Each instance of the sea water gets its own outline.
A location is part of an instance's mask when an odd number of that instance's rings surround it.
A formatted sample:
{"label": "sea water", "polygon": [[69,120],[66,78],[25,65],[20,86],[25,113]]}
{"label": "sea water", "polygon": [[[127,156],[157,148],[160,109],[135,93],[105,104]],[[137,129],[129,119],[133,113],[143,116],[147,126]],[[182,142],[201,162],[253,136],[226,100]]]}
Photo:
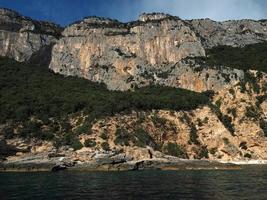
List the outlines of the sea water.
{"label": "sea water", "polygon": [[225,199],[227,200],[232,199],[247,199],[256,200],[260,199],[267,200],[267,167],[256,166],[245,169],[239,170],[206,170],[188,171],[184,170],[180,171],[143,171],[121,172],[77,172],[65,171],[57,173],[42,172],[38,173],[0,173],[0,200],[11,199],[23,199],[27,200],[32,199],[94,199],[123,199],[157,199],[161,200],[166,199],[210,199],[214,200]]}

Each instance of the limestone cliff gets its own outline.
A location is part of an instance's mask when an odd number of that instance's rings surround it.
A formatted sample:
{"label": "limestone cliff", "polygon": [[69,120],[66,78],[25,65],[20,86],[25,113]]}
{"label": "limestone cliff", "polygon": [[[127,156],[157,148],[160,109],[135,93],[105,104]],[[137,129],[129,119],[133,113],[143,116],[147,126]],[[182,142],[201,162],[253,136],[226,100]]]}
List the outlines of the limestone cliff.
{"label": "limestone cliff", "polygon": [[[242,49],[252,44],[267,42],[267,21],[239,20],[216,22],[209,19],[187,20],[161,13],[142,14],[138,21],[126,23],[99,17],[87,17],[62,29],[53,23],[40,22],[24,17],[13,11],[0,8],[0,56],[9,57],[21,62],[50,63],[50,67],[57,75],[48,72],[43,68],[36,72],[32,66],[21,71],[25,75],[25,79],[7,78],[13,72],[20,71],[15,68],[7,68],[7,62],[0,64],[10,72],[2,76],[0,81],[3,94],[0,98],[6,117],[0,118],[0,158],[9,162],[31,162],[35,159],[42,162],[60,162],[65,159],[74,163],[86,163],[94,161],[101,165],[105,162],[109,164],[154,159],[164,159],[168,162],[176,158],[197,159],[205,159],[221,161],[267,160],[267,105],[266,101],[267,77],[265,66],[256,71],[250,70],[258,67],[248,66],[242,68],[243,62],[236,62],[232,65],[216,64],[207,61],[211,49],[222,45]],[[142,86],[157,85],[188,89],[180,93],[170,100],[170,96],[166,93],[166,97],[157,91],[151,96]],[[77,89],[87,95],[85,83],[90,85],[91,96],[83,95],[75,96]],[[131,92],[119,92],[110,90],[125,90],[146,91],[135,96]],[[66,79],[58,74],[66,76],[76,76],[90,80],[90,82],[73,78]],[[133,96],[132,102],[142,99],[132,107],[125,95]],[[206,99],[197,104],[191,94]],[[171,107],[173,102],[184,103],[188,106]],[[21,91],[29,96],[22,95],[16,86],[25,84]],[[109,90],[103,87],[92,82],[104,83]],[[173,92],[173,88],[163,87],[168,92]],[[27,72],[31,72],[34,75],[26,77]],[[67,92],[61,84],[67,84]],[[46,95],[40,94],[41,87]],[[19,98],[12,98],[17,92]],[[256,61],[254,65],[265,63]],[[183,97],[189,93],[190,99]],[[28,104],[35,108],[27,108]],[[13,112],[15,108],[19,108],[17,112]],[[42,80],[42,75],[48,76]],[[55,90],[50,89],[57,85]],[[27,78],[32,78],[31,83]],[[162,97],[158,102],[158,96]],[[260,61],[266,59],[261,57]]]}
{"label": "limestone cliff", "polygon": [[[226,69],[224,70],[208,67],[204,70],[193,70],[198,65],[188,63],[188,59],[198,57],[204,57],[206,53],[205,49],[220,45],[237,46],[241,47],[245,45],[261,42],[267,40],[267,23],[264,21],[243,20],[237,21],[215,22],[209,19],[197,20],[183,20],[179,18],[160,13],[142,14],[138,21],[127,23],[121,23],[117,21],[108,19],[93,17],[86,18],[67,27],[63,32],[63,36],[53,48],[52,57],[50,68],[57,73],[67,75],[83,77],[92,81],[105,83],[110,90],[126,90],[151,84],[158,84],[175,87],[179,87],[196,91],[215,90],[219,90],[224,87],[234,84],[243,79],[243,72],[236,70]],[[231,77],[229,81],[224,80],[226,76]],[[212,74],[210,78],[206,79],[208,73]],[[219,73],[222,77],[216,77]]]}
{"label": "limestone cliff", "polygon": [[0,9],[0,56],[12,58],[18,61],[23,62],[28,61],[45,64],[49,64],[51,55],[51,49],[53,45],[57,40],[61,33],[61,27],[52,23],[33,20],[27,17],[22,16],[18,13],[14,11],[7,9]]}
{"label": "limestone cliff", "polygon": [[204,48],[209,48],[220,45],[236,46],[241,47],[250,44],[259,43],[267,40],[267,20],[254,21],[256,20],[231,20],[222,22],[218,22],[207,19],[202,19],[198,20],[193,20],[187,21],[192,27],[195,31],[197,35],[201,38]]}

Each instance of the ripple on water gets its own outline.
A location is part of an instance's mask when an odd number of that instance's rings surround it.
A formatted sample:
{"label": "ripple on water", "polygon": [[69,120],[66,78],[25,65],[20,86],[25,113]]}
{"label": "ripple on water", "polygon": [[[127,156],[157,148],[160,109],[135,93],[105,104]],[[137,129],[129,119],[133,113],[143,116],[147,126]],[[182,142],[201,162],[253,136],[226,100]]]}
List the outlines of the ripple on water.
{"label": "ripple on water", "polygon": [[49,173],[45,172],[41,173],[0,173],[0,200],[11,199],[90,199],[161,199],[210,199],[214,200],[219,199],[267,199],[267,167],[251,167],[243,170],[233,170],[209,171],[205,170],[195,171],[154,171],[132,172],[112,172],[108,173],[100,172],[91,173],[81,172],[71,172]]}

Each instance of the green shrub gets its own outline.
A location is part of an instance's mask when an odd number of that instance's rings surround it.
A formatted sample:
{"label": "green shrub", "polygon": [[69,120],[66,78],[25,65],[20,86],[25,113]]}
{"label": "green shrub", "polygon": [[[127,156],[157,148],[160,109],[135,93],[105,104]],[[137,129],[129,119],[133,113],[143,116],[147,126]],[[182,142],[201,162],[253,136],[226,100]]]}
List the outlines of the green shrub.
{"label": "green shrub", "polygon": [[221,107],[222,103],[222,99],[221,98],[219,99],[215,102],[215,104],[219,109]]}
{"label": "green shrub", "polygon": [[197,130],[194,124],[191,124],[190,133],[190,143],[192,143],[198,145],[201,143],[198,141],[198,137]]}
{"label": "green shrub", "polygon": [[239,146],[241,149],[247,150],[248,146],[247,148],[247,142],[241,142]]}
{"label": "green shrub", "polygon": [[267,100],[267,94],[263,94],[265,95],[257,96],[257,104],[259,105],[263,103],[263,102]]}
{"label": "green shrub", "polygon": [[167,122],[168,121],[164,118],[159,117],[155,115],[151,117],[151,119],[154,125],[158,128],[164,128]]}
{"label": "green shrub", "polygon": [[155,143],[153,139],[144,129],[140,128],[138,128],[138,130],[137,128],[133,134],[135,137],[134,145],[135,143],[135,145],[140,147],[151,146],[155,147]]}
{"label": "green shrub", "polygon": [[226,129],[230,132],[232,136],[235,136],[235,131],[234,127],[232,123],[232,118],[230,116],[226,115],[225,115],[221,112],[220,108],[215,105],[211,104],[210,103],[210,107],[213,112],[218,118],[222,123]]}
{"label": "green shrub", "polygon": [[110,151],[110,147],[108,143],[107,142],[103,142],[101,145],[101,148],[106,151]]}
{"label": "green shrub", "polygon": [[62,146],[69,146],[73,148],[74,150],[78,150],[82,148],[83,146],[82,144],[77,137],[77,136],[70,132],[66,132],[68,133],[64,133],[62,136],[55,139],[54,140],[54,145],[57,149],[58,148]]}
{"label": "green shrub", "polygon": [[208,159],[209,157],[209,152],[206,146],[201,146],[198,152],[197,151],[197,156],[194,158],[199,159],[205,158]]}
{"label": "green shrub", "polygon": [[232,87],[229,91],[230,94],[234,96],[235,94],[235,92],[233,88]]}
{"label": "green shrub", "polygon": [[94,147],[96,146],[96,144],[95,140],[91,139],[87,139],[86,141],[85,139],[84,146],[87,147],[91,147],[89,148]]}
{"label": "green shrub", "polygon": [[83,148],[83,147],[82,143],[78,140],[74,140],[70,145],[74,150],[78,150],[82,148]]}
{"label": "green shrub", "polygon": [[232,115],[235,119],[237,116],[237,112],[236,108],[228,108],[227,110],[228,114],[232,114]]}
{"label": "green shrub", "polygon": [[251,158],[252,158],[251,154],[247,153],[243,156],[250,159]]}
{"label": "green shrub", "polygon": [[245,76],[244,82],[248,83],[252,88],[254,92],[258,93],[256,94],[260,93],[260,86],[259,86],[257,78],[255,76],[248,72],[247,73],[246,71]]}
{"label": "green shrub", "polygon": [[163,152],[166,154],[177,157],[182,158],[188,158],[188,157],[184,149],[176,143],[171,143],[169,142],[165,147],[164,145]]}
{"label": "green shrub", "polygon": [[55,135],[53,134],[54,133],[49,130],[45,130],[43,131],[42,131],[40,136],[38,137],[43,140],[52,141],[54,139]]}
{"label": "green shrub", "polygon": [[5,139],[12,139],[14,136],[14,132],[13,128],[9,127],[5,127],[5,129],[4,127],[2,131]]}
{"label": "green shrub", "polygon": [[201,119],[197,118],[197,125],[201,127],[202,125],[203,127],[203,121],[202,123]]}
{"label": "green shrub", "polygon": [[218,150],[215,146],[214,148],[210,149],[210,153],[213,155],[215,155]]}
{"label": "green shrub", "polygon": [[145,123],[145,118],[146,120],[145,116],[142,112],[138,112],[137,115],[138,119],[137,120],[137,124],[139,124],[139,125],[143,123],[144,121]]}
{"label": "green shrub", "polygon": [[248,106],[250,107],[246,107],[246,110],[245,115],[247,118],[251,118],[258,119],[260,115],[256,108],[253,106]]}
{"label": "green shrub", "polygon": [[80,134],[78,135],[83,134],[88,134],[88,135],[92,133],[91,126],[91,124],[84,124],[79,126],[75,129],[75,133]]}
{"label": "green shrub", "polygon": [[235,132],[234,126],[233,126],[232,122],[232,118],[230,116],[226,115],[222,115],[220,121],[221,119],[221,121],[226,128],[232,135],[233,136],[235,136],[234,132]]}
{"label": "green shrub", "polygon": [[124,129],[118,128],[115,134],[116,138],[114,142],[117,145],[128,146],[130,145],[130,141],[133,145],[140,147],[150,146],[154,148],[157,148],[157,145],[153,139],[145,130],[141,128],[137,128],[133,133],[129,133],[128,131]]}
{"label": "green shrub", "polygon": [[100,138],[104,139],[102,140],[107,140],[109,138],[107,133],[106,132],[102,132],[100,136]]}
{"label": "green shrub", "polygon": [[209,118],[207,117],[205,117],[203,121],[204,124],[208,123]]}
{"label": "green shrub", "polygon": [[223,140],[224,144],[226,145],[230,144],[229,139],[224,137]]}
{"label": "green shrub", "polygon": [[67,145],[71,146],[74,150],[78,150],[82,148],[83,146],[77,137],[72,133],[69,132],[64,134],[62,139],[63,145]]}
{"label": "green shrub", "polygon": [[64,132],[69,132],[72,128],[71,124],[65,120],[63,120],[63,122],[62,120],[60,124],[61,126],[61,131]]}
{"label": "green shrub", "polygon": [[262,119],[260,121],[260,127],[263,131],[265,137],[267,137],[267,121],[266,121]]}
{"label": "green shrub", "polygon": [[129,146],[130,141],[132,140],[132,136],[128,133],[128,131],[124,129],[119,128],[117,129],[115,134],[116,138],[114,141],[114,142],[116,145]]}
{"label": "green shrub", "polygon": [[23,127],[20,127],[18,130],[19,135],[24,138],[30,138],[35,137],[41,139],[42,139],[42,135],[41,124],[37,122],[29,121],[28,122],[23,124]]}

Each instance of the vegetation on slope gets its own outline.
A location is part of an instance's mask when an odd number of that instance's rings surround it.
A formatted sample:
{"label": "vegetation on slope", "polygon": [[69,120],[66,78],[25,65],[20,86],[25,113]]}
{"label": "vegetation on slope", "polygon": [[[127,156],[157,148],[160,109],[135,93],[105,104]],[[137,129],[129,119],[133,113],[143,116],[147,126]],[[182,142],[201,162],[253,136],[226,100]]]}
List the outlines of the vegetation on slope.
{"label": "vegetation on slope", "polygon": [[245,46],[241,48],[239,47],[221,46],[213,47],[212,49],[208,49],[207,52],[207,58],[205,59],[207,64],[210,65],[220,66],[224,66],[241,69],[244,70],[252,69],[267,72],[267,42],[262,43],[254,44],[253,44]]}
{"label": "vegetation on slope", "polygon": [[[107,90],[105,86],[75,77],[65,77],[51,72],[46,68],[41,66],[22,63],[22,64],[9,59],[0,58],[0,108],[1,112],[0,119],[1,124],[8,122],[11,123],[22,123],[22,127],[17,131],[25,137],[37,137],[43,139],[54,139],[56,133],[61,133],[62,137],[58,145],[62,145],[71,143],[74,134],[73,128],[67,121],[70,114],[83,112],[87,117],[86,121],[87,127],[81,127],[80,133],[84,133],[95,119],[113,115],[116,113],[143,110],[161,109],[182,110],[188,110],[193,109],[202,104],[207,104],[209,100],[208,95],[185,90],[159,86],[152,86],[138,89],[134,92],[129,91],[125,92],[111,91]],[[6,130],[8,137],[13,137],[13,129]],[[38,119],[37,121],[29,120],[33,116]],[[43,129],[44,125],[51,128]],[[79,144],[74,145],[79,147]]]}

